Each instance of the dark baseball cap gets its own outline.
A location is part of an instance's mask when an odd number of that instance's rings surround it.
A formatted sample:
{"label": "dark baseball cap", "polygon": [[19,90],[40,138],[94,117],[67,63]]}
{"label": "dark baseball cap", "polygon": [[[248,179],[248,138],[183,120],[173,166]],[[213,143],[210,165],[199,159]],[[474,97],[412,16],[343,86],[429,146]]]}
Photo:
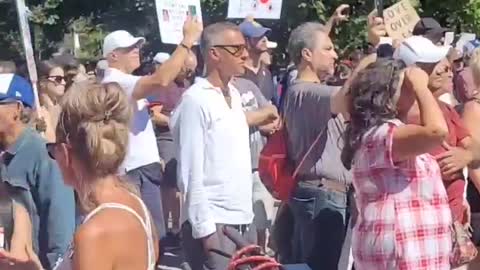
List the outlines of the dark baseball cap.
{"label": "dark baseball cap", "polygon": [[423,36],[426,38],[431,40],[432,42],[437,43],[444,37],[445,32],[449,32],[449,29],[441,26],[439,22],[434,19],[430,17],[424,17],[426,18],[421,18],[421,19],[415,26],[413,30],[413,35],[419,36]]}
{"label": "dark baseball cap", "polygon": [[239,26],[240,30],[245,37],[248,38],[259,38],[267,35],[271,30],[270,28],[263,27],[262,25],[254,21],[243,21]]}

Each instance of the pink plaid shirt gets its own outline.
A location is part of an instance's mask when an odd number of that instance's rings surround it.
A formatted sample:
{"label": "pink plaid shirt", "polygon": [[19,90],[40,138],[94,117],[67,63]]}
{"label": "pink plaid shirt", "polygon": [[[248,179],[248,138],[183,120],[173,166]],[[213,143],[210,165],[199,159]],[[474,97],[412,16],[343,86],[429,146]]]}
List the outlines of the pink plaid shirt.
{"label": "pink plaid shirt", "polygon": [[434,158],[428,154],[423,154],[406,161],[394,163],[392,157],[392,147],[393,131],[396,126],[403,125],[399,120],[393,120],[369,131],[364,138],[361,146],[356,155],[354,162],[354,186],[356,191],[359,216],[357,223],[353,231],[352,241],[355,266],[356,270],[450,270],[449,259],[452,245],[450,227],[452,220],[446,192],[441,177],[440,170]]}

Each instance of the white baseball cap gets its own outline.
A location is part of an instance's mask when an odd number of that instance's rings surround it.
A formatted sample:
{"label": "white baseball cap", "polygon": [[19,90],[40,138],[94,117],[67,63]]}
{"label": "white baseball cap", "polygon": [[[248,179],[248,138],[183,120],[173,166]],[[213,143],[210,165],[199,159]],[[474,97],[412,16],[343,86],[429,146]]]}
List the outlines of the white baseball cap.
{"label": "white baseball cap", "polygon": [[166,62],[170,57],[170,54],[163,52],[159,52],[161,53],[157,53],[154,57],[153,60],[155,63],[162,64]]}
{"label": "white baseball cap", "polygon": [[428,39],[421,36],[411,36],[403,41],[395,53],[395,58],[400,59],[404,61],[406,65],[411,65],[417,63],[435,63],[440,62],[443,58],[447,57],[449,51],[451,47],[449,46],[438,46]]}
{"label": "white baseball cap", "polygon": [[110,53],[119,48],[127,48],[139,43],[142,44],[145,42],[145,38],[141,37],[136,37],[132,36],[129,32],[123,30],[119,30],[111,33],[106,36],[104,40],[103,47],[103,57],[107,57]]}

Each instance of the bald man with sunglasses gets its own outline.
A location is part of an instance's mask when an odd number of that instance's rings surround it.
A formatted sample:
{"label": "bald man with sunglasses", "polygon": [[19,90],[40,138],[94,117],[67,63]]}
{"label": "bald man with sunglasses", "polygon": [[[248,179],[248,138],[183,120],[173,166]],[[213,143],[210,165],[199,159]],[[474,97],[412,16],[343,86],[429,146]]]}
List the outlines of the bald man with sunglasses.
{"label": "bald man with sunglasses", "polygon": [[228,227],[236,230],[252,242],[256,241],[256,231],[253,227],[252,182],[249,134],[249,127],[276,120],[278,115],[274,106],[270,105],[263,110],[247,112],[243,108],[241,95],[232,82],[233,78],[246,72],[244,66],[247,55],[245,40],[237,25],[229,23],[217,23],[207,27],[203,32],[200,44],[206,67],[206,77],[197,78],[195,84],[186,91],[170,119],[170,128],[173,135],[178,163],[178,184],[186,199],[182,215],[182,227],[183,245],[187,261],[193,270],[209,269],[222,270],[227,269],[228,259],[216,254],[213,250],[220,250],[231,255],[237,246],[223,234],[222,229]]}

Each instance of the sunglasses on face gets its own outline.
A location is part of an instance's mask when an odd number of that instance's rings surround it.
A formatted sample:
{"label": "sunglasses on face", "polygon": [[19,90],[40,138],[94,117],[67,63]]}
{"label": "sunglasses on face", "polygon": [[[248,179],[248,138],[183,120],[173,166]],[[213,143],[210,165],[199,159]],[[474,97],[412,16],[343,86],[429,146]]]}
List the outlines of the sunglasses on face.
{"label": "sunglasses on face", "polygon": [[63,84],[61,83],[65,82],[65,77],[63,76],[49,76],[48,79],[53,82],[57,84]]}
{"label": "sunglasses on face", "polygon": [[238,57],[242,56],[245,50],[246,50],[246,46],[245,44],[241,44],[239,45],[216,45],[212,47],[217,48],[219,48],[224,50],[233,56]]}
{"label": "sunglasses on face", "polygon": [[55,152],[57,147],[61,145],[61,143],[57,143],[58,142],[54,143],[47,143],[46,146],[48,154],[49,155],[51,159],[55,160],[56,159],[55,156]]}
{"label": "sunglasses on face", "polygon": [[[47,151],[49,156],[54,160],[56,160],[55,153],[59,146],[66,145],[67,147],[71,146],[66,142],[55,142],[53,143],[47,143],[46,146]],[[66,141],[68,141],[68,134],[67,137]]]}

